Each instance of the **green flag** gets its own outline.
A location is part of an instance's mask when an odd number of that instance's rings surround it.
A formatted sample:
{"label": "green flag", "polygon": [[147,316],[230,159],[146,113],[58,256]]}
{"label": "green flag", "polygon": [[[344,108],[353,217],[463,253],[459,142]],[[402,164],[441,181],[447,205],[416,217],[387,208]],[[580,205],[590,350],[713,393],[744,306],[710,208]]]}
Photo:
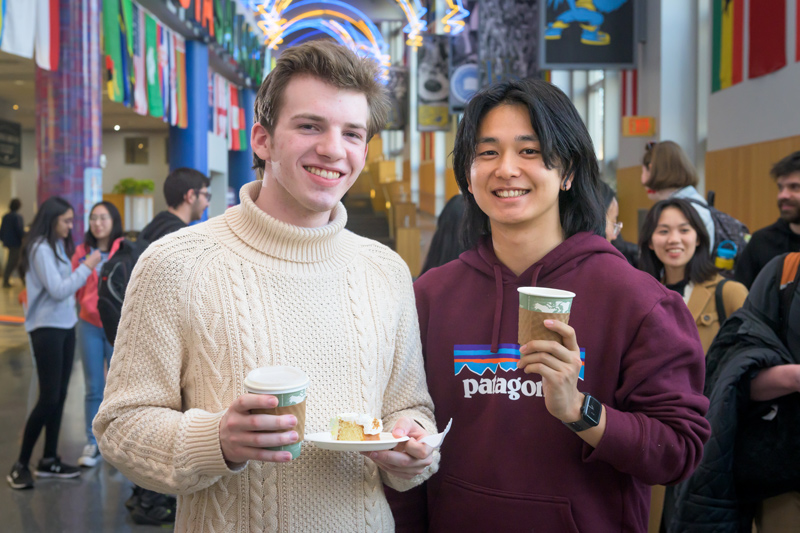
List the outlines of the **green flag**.
{"label": "green flag", "polygon": [[145,54],[145,65],[147,88],[147,95],[149,106],[149,114],[154,117],[162,117],[164,112],[159,79],[159,69],[157,39],[157,21],[148,13],[146,13]]}
{"label": "green flag", "polygon": [[106,70],[107,92],[110,100],[116,102],[122,102],[124,99],[124,92],[122,74],[122,62],[120,36],[119,11],[119,7],[118,0],[103,0],[103,15],[104,47],[106,58]]}

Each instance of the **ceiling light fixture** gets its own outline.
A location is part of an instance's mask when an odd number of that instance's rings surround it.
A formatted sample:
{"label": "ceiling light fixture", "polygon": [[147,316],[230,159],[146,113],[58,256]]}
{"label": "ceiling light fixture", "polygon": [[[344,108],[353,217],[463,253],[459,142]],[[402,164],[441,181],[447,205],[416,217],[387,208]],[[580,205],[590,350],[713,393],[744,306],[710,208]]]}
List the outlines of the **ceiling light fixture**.
{"label": "ceiling light fixture", "polygon": [[16,104],[15,103],[12,107],[12,109],[16,111],[17,110],[19,109],[19,106]]}
{"label": "ceiling light fixture", "polygon": [[119,131],[120,129],[120,125],[115,125],[114,128],[115,131]]}

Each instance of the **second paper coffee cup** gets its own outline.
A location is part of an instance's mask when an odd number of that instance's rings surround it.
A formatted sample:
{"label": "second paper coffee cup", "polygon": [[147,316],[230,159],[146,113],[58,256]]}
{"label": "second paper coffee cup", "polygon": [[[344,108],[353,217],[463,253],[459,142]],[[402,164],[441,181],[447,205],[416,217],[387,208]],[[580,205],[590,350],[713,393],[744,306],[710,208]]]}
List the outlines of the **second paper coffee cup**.
{"label": "second paper coffee cup", "polygon": [[267,394],[275,396],[278,400],[278,406],[271,409],[264,409],[252,410],[252,414],[293,415],[298,419],[295,430],[298,434],[298,441],[292,444],[267,448],[276,451],[290,451],[294,460],[300,455],[304,432],[306,397],[306,392],[310,381],[307,375],[300,369],[288,366],[274,366],[255,369],[248,374],[244,383],[244,387],[247,392],[255,394]]}

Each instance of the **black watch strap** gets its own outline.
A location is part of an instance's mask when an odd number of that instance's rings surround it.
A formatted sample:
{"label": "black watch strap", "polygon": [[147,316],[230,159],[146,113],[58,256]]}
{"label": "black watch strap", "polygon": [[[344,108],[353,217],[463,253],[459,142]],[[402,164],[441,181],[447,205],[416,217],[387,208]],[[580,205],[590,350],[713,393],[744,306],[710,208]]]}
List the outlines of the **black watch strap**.
{"label": "black watch strap", "polygon": [[600,401],[588,394],[585,394],[584,402],[583,402],[581,410],[581,417],[578,421],[572,422],[564,422],[564,424],[574,432],[581,432],[597,426],[599,423],[602,411],[602,404]]}

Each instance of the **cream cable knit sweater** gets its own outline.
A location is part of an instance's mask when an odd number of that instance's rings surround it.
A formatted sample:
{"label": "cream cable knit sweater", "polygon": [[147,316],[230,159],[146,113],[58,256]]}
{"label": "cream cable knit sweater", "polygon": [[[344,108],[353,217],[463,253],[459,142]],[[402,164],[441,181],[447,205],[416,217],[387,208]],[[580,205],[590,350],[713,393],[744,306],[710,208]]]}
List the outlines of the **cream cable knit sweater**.
{"label": "cream cable knit sweater", "polygon": [[243,382],[250,369],[270,365],[295,365],[312,378],[308,391],[306,433],[326,431],[335,413],[356,411],[380,415],[389,429],[401,415],[416,419],[432,434],[436,429],[425,378],[411,278],[404,262],[387,247],[345,231],[346,210],[338,204],[328,225],[315,229],[297,228],[273,219],[254,205],[261,183],[256,181],[241,188],[242,204],[203,224],[182,230],[153,243],[138,261],[127,292],[104,399],[93,426],[103,457],[133,481],[151,490],[179,494],[176,531],[206,532],[393,531],[394,523],[382,489],[382,481],[401,491],[413,487],[438,469],[438,458],[428,473],[409,482],[388,475],[359,453],[325,451],[305,443],[300,457],[287,465],[252,461],[238,471],[228,469],[220,449],[218,426],[225,409],[243,392]]}

